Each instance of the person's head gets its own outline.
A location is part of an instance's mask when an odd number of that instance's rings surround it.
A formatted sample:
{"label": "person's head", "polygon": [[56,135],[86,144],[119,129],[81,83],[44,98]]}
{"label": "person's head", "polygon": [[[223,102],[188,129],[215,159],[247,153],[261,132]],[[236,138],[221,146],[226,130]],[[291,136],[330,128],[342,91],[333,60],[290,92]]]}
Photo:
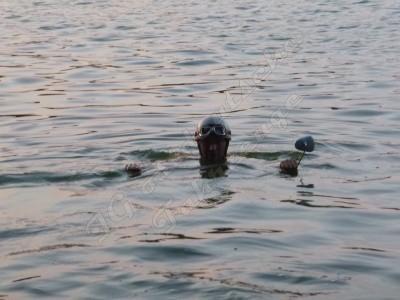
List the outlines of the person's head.
{"label": "person's head", "polygon": [[196,129],[195,135],[195,139],[197,143],[200,154],[202,164],[218,164],[226,162],[227,151],[231,137],[231,131],[229,127],[225,121],[221,117],[213,116],[209,116],[200,121]]}

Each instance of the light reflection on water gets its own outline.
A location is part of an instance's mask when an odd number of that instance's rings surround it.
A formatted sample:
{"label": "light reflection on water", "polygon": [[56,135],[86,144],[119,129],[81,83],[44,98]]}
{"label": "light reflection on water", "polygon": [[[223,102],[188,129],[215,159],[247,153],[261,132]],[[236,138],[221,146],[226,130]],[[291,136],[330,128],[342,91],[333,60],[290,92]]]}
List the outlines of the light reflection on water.
{"label": "light reflection on water", "polygon": [[[115,298],[182,298],[196,294],[198,298],[323,299],[351,298],[374,299],[397,299],[400,271],[397,263],[399,256],[398,194],[399,146],[398,30],[400,7],[396,1],[318,2],[206,1],[44,1],[0,1],[2,42],[0,49],[0,196],[1,249],[0,299],[48,297],[94,299]],[[209,113],[222,113],[233,131],[228,168],[221,177],[202,178],[197,152],[192,136],[196,122]],[[277,167],[281,159],[297,157],[292,143],[304,134],[312,134],[317,142],[316,151],[306,156],[298,178],[280,176]],[[124,164],[135,161],[141,163],[145,170],[140,177],[130,178],[123,172]]]}

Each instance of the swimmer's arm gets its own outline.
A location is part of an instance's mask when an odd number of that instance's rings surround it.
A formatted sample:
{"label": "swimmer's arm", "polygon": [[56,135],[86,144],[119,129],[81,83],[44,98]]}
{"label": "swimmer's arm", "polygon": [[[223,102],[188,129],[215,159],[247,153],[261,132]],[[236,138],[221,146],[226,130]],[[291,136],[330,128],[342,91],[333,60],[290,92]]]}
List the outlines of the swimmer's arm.
{"label": "swimmer's arm", "polygon": [[125,166],[125,170],[128,175],[132,177],[136,177],[141,175],[142,174],[143,168],[137,163],[130,163]]}
{"label": "swimmer's arm", "polygon": [[296,160],[292,159],[287,159],[289,160],[285,160],[280,163],[280,168],[281,172],[287,174],[291,175],[296,176],[298,172],[298,163]]}

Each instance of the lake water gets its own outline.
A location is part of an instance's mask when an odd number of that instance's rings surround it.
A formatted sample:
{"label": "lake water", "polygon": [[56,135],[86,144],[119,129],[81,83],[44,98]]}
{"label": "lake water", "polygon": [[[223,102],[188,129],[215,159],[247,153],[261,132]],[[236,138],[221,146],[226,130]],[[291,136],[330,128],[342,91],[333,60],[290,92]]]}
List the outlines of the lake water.
{"label": "lake water", "polygon": [[[126,299],[397,299],[400,291],[400,206],[399,202],[400,144],[400,55],[400,2],[395,0],[331,1],[249,1],[176,1],[10,0],[0,0],[0,168],[0,299]],[[197,121],[210,114],[221,114],[232,128],[232,140],[229,150],[229,170],[221,177],[203,178],[200,173],[197,148],[192,136]],[[293,145],[296,139],[311,134],[317,142],[315,151],[305,156],[297,178],[281,175],[277,167],[282,159],[299,157]],[[139,162],[146,169],[140,177],[130,178],[122,171],[126,163]]]}

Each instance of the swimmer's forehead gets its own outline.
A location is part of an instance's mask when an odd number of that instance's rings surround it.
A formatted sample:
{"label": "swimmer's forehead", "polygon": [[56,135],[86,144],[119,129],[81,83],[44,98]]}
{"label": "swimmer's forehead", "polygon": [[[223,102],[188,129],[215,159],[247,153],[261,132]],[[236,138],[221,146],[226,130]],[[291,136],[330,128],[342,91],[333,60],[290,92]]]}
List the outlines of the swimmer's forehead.
{"label": "swimmer's forehead", "polygon": [[198,125],[198,128],[201,128],[206,127],[219,125],[224,127],[227,129],[229,129],[229,127],[225,121],[222,118],[214,116],[209,116],[211,117],[207,117],[200,121]]}

